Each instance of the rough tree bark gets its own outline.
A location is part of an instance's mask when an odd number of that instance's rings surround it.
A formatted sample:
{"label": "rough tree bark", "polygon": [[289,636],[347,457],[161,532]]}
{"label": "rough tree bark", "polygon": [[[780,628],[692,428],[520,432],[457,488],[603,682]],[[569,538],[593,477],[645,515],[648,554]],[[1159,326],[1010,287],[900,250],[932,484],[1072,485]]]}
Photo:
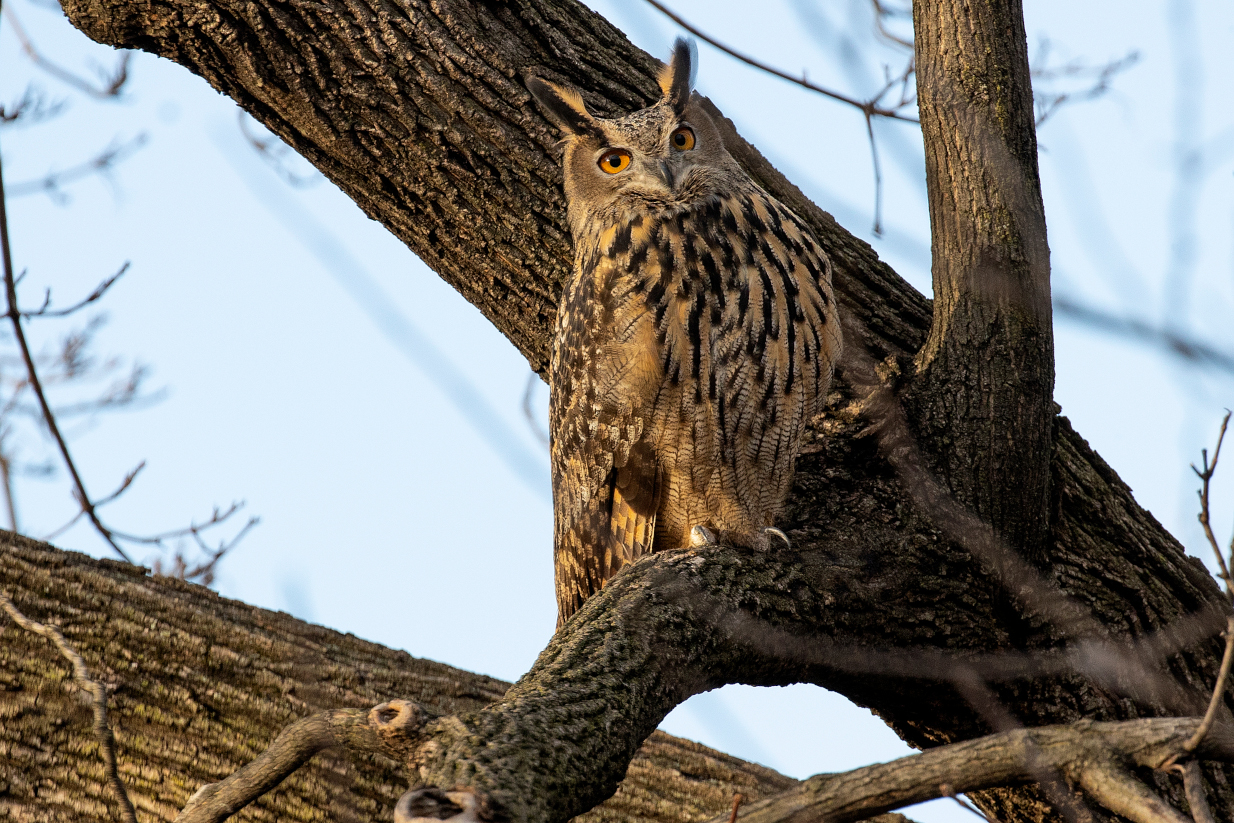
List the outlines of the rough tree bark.
{"label": "rough tree bark", "polygon": [[[562,820],[611,793],[639,741],[679,699],[722,682],[817,682],[872,708],[913,745],[927,746],[979,735],[990,727],[951,687],[922,676],[861,672],[806,651],[771,653],[767,637],[877,649],[921,646],[956,651],[1047,648],[1077,637],[1021,592],[1008,593],[995,573],[951,540],[877,446],[852,383],[842,381],[802,456],[786,523],[794,553],[762,557],[725,549],[703,555],[647,558],[581,611],[507,700],[432,729],[437,747],[418,761],[425,782],[488,789],[517,817]],[[543,374],[559,290],[571,258],[553,146],[558,136],[533,107],[522,81],[532,73],[569,81],[599,113],[642,107],[656,97],[655,62],[599,17],[569,0],[313,0],[64,0],[73,23],[99,42],[156,53],[187,66],[279,134],[484,312]],[[1222,601],[1212,579],[1132,498],[1125,485],[1050,406],[1048,271],[1031,124],[1023,120],[1027,79],[1018,3],[919,3],[916,11],[939,302],[933,306],[806,198],[731,129],[726,137],[735,156],[765,187],[808,220],[833,257],[852,355],[883,362],[879,375],[905,393],[909,422],[932,466],[949,486],[1096,620],[1082,634],[1141,636]],[[1200,711],[1215,674],[1218,646],[1205,640],[1162,664],[1179,687],[1146,695],[1138,682],[1094,681],[1077,676],[1009,679],[995,688],[1003,703],[1026,725]],[[982,792],[977,802],[1006,820],[1053,819],[1031,787]],[[1214,769],[1210,786],[1219,816],[1234,816],[1227,772]],[[693,639],[726,655],[715,660],[688,647],[691,632],[719,631]],[[972,128],[951,157],[940,142]],[[600,768],[582,769],[583,757],[599,757]],[[669,671],[659,664],[667,656],[683,664]],[[661,629],[647,649],[648,625]],[[969,29],[944,25],[963,17]]]}
{"label": "rough tree bark", "polygon": [[933,261],[934,313],[929,336],[916,357],[917,375],[909,391],[914,427],[955,496],[987,520],[1019,551],[1039,558],[1049,536],[1049,444],[1052,438],[1054,368],[1047,236],[1038,172],[1033,102],[1022,8],[1018,0],[914,2],[914,38],[920,120],[924,138]]}
{"label": "rough tree bark", "polygon": [[[147,570],[110,560],[96,560],[0,531],[0,586],[29,618],[61,625],[68,642],[81,652],[94,678],[115,689],[110,700],[120,771],[142,822],[173,819],[199,785],[221,779],[255,757],[288,722],[323,708],[368,708],[394,694],[409,697],[447,715],[476,710],[502,697],[510,684],[424,660],[292,618],[222,598],[203,587],[148,576]],[[68,666],[46,639],[22,630],[0,613],[0,818],[15,823],[86,823],[117,820],[91,726],[91,710],[81,699]],[[735,791],[755,800],[795,786],[796,781],[693,743],[658,733],[643,747],[618,795],[580,821],[690,823],[707,820],[730,806]],[[323,755],[243,814],[238,820],[352,823],[390,821],[394,804],[406,787],[405,771],[387,758]]]}

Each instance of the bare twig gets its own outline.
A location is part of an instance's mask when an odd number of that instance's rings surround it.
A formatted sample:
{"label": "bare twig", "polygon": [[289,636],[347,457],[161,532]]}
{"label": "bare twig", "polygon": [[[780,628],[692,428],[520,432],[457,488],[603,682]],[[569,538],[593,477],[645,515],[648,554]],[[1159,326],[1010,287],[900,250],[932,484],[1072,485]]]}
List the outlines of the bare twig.
{"label": "bare twig", "polygon": [[[1080,823],[1091,816],[1084,814],[1083,806],[1072,795],[1058,769],[1051,767],[1034,739],[1029,736],[1024,747],[1023,766],[1033,777],[1049,801],[1068,823]],[[952,678],[952,683],[966,700],[995,732],[1006,733],[1023,730],[1023,726],[1000,702],[992,690],[973,672]]]}
{"label": "bare twig", "polygon": [[403,760],[432,713],[412,701],[396,699],[369,709],[341,709],[319,713],[295,722],[284,729],[261,755],[220,782],[203,786],[194,794],[176,818],[174,823],[220,823],[274,788],[319,752],[336,747],[346,747],[350,752],[377,753]]}
{"label": "bare twig", "polygon": [[86,297],[77,303],[67,308],[54,310],[50,309],[51,297],[51,289],[46,290],[43,305],[37,310],[20,312],[24,318],[47,317],[64,317],[73,314],[100,299],[115,282],[127,272],[131,264],[127,260],[116,273],[105,279]]}
{"label": "bare twig", "polygon": [[1234,657],[1234,618],[1230,618],[1227,624],[1226,633],[1226,644],[1217,680],[1210,698],[1209,704],[1202,721],[1194,736],[1187,743],[1184,748],[1188,752],[1194,751],[1211,728],[1215,720],[1218,710],[1224,703],[1225,689]]}
{"label": "bare twig", "polygon": [[882,194],[883,188],[881,166],[875,137],[873,129],[871,116],[867,113],[865,119],[870,147],[875,184],[875,198],[873,232],[877,237],[882,235],[881,217],[882,213]]}
{"label": "bare twig", "polygon": [[1175,330],[1157,326],[1140,319],[1116,315],[1099,308],[1081,303],[1070,298],[1055,295],[1053,302],[1054,310],[1062,316],[1066,316],[1109,334],[1160,346],[1181,359],[1203,366],[1215,368],[1234,375],[1234,354],[1188,337]]}
{"label": "bare twig", "polygon": [[1135,823],[1192,823],[1133,775],[1124,765],[1109,758],[1097,757],[1077,774],[1079,785],[1103,806]]}
{"label": "bare twig", "polygon": [[1182,774],[1184,782],[1184,790],[1194,823],[1216,823],[1206,797],[1203,778],[1198,760],[1192,759],[1183,766],[1177,767]]}
{"label": "bare twig", "polygon": [[[250,530],[260,523],[260,518],[251,517],[242,529],[229,540],[221,542],[215,550],[207,546],[199,533],[211,524],[200,526],[190,533],[198,547],[208,558],[195,566],[190,567],[178,551],[175,556],[175,571],[170,575],[182,580],[199,582],[203,585],[210,585],[214,579],[214,571],[219,561],[240,543]],[[155,566],[156,573],[163,573],[157,560]]]}
{"label": "bare twig", "polygon": [[127,72],[130,56],[129,52],[122,52],[115,68],[110,75],[100,75],[103,86],[98,86],[49,60],[38,51],[9,5],[5,5],[0,10],[7,18],[22,49],[33,63],[47,73],[67,84],[87,94],[100,99],[117,99],[128,77]]}
{"label": "bare twig", "polygon": [[98,739],[105,766],[107,781],[120,807],[122,818],[128,823],[137,823],[134,807],[118,774],[114,734],[108,723],[107,695],[103,686],[91,678],[83,659],[69,644],[55,626],[39,623],[23,615],[6,594],[0,591],[0,606],[22,628],[51,640],[72,666],[74,677],[80,687],[92,696],[94,720],[93,730]]}
{"label": "bare twig", "polygon": [[[871,423],[869,432],[878,438],[880,450],[900,479],[911,500],[952,540],[961,546],[993,574],[1006,591],[1028,608],[1056,625],[1060,632],[1069,639],[1108,637],[1108,629],[1094,617],[1089,608],[1063,592],[1014,551],[992,526],[960,504],[929,470],[906,421],[905,414],[888,381],[895,379],[890,373],[890,364],[876,364],[859,341],[864,338],[858,321],[850,315],[845,317],[847,346],[839,371],[862,399],[858,403],[860,411]],[[1198,708],[1176,681],[1141,660],[1131,658],[1124,661],[1135,689],[1151,693],[1178,714],[1190,714]]]}
{"label": "bare twig", "polygon": [[[1111,82],[1118,75],[1136,65],[1140,59],[1139,52],[1133,50],[1122,56],[1095,67],[1082,60],[1076,59],[1057,67],[1048,66],[1052,43],[1047,39],[1043,39],[1040,44],[1037,57],[1032,61],[1034,67],[1031,72],[1034,83],[1034,106],[1036,110],[1035,124],[1039,126],[1066,104],[1091,101],[1099,98],[1111,91]],[[1047,83],[1060,80],[1089,81],[1088,86],[1072,91],[1054,92],[1043,90]]]}
{"label": "bare twig", "polygon": [[[1202,450],[1202,470],[1192,465],[1193,470],[1201,480],[1201,488],[1198,493],[1200,501],[1200,510],[1198,518],[1204,529],[1206,537],[1219,563],[1221,578],[1225,584],[1227,597],[1234,601],[1234,586],[1226,558],[1211,528],[1210,486],[1217,467],[1223,442],[1232,415],[1228,410],[1220,426],[1216,444],[1210,462],[1207,449]],[[1201,724],[1184,748],[1187,753],[1195,750],[1212,726],[1219,710],[1224,704],[1226,685],[1234,658],[1234,616],[1227,619],[1225,647],[1217,679]],[[1234,562],[1234,537],[1230,547],[1231,562]]]}
{"label": "bare twig", "polygon": [[62,100],[49,102],[35,86],[29,85],[19,99],[11,105],[0,104],[0,125],[9,125],[21,122],[29,124],[35,123],[55,117],[65,108],[66,101]]}
{"label": "bare twig", "polygon": [[133,561],[119,545],[101,521],[89,496],[46,398],[22,325],[22,314],[18,306],[8,230],[2,168],[0,168],[0,251],[3,257],[3,276],[7,303],[6,316],[10,319],[29,379],[29,386],[37,398],[45,423],[57,446],[73,482],[79,504],[98,532],[115,552],[128,563]]}
{"label": "bare twig", "polygon": [[886,40],[895,45],[912,51],[914,47],[913,42],[890,31],[887,27],[885,22],[887,18],[899,16],[911,18],[911,11],[907,9],[896,9],[880,0],[871,0],[875,15],[875,24],[877,33]]}
{"label": "bare twig", "polygon": [[878,102],[886,90],[870,100],[862,101],[844,94],[813,84],[804,77],[797,77],[763,63],[728,46],[701,31],[657,0],[645,0],[652,6],[690,33],[707,43],[740,61],[755,68],[861,110],[867,117],[874,116],[914,123],[919,123],[917,119],[901,114],[896,110],[883,107]]}
{"label": "bare twig", "polygon": [[129,140],[120,142],[114,142],[93,158],[63,170],[51,172],[38,179],[19,182],[9,187],[8,194],[13,197],[41,193],[46,194],[54,200],[62,202],[68,199],[61,189],[65,185],[96,174],[105,175],[118,164],[145,145],[147,138],[146,133],[141,133]]}
{"label": "bare twig", "polygon": [[322,180],[322,176],[316,170],[306,175],[297,174],[288,167],[287,156],[292,150],[272,133],[268,138],[263,138],[252,132],[252,117],[241,109],[238,113],[238,124],[243,136],[271,168],[290,185],[297,188],[305,188]]}
{"label": "bare twig", "polygon": [[[23,318],[68,315],[98,300],[127,269],[127,264],[111,277],[105,280],[85,299],[65,310],[51,310],[49,291],[40,309],[25,313],[19,308],[9,240],[2,169],[0,169],[0,249],[3,259],[3,273],[7,308],[5,314],[11,322],[26,374],[23,387],[29,388],[37,400],[38,414],[56,446],[71,478],[80,513],[53,534],[61,533],[84,515],[107,544],[126,562],[134,561],[120,545],[121,540],[164,548],[167,541],[190,536],[206,554],[207,559],[190,570],[183,558],[179,558],[184,578],[211,577],[217,562],[240,541],[257,522],[254,517],[229,541],[223,541],[215,550],[207,547],[201,537],[202,532],[223,523],[243,507],[243,503],[234,503],[224,512],[216,507],[206,522],[146,537],[109,528],[101,519],[97,509],[113,500],[130,487],[144,463],[125,477],[116,491],[98,501],[92,499],[86,489],[58,422],[58,414],[97,410],[109,406],[126,405],[135,400],[143,371],[139,368],[126,380],[100,399],[68,409],[53,410],[47,398],[44,384],[24,331]],[[97,318],[84,331],[68,335],[57,359],[63,369],[63,378],[75,377],[88,368],[88,360],[83,353],[91,332],[98,324]]]}
{"label": "bare twig", "polygon": [[213,526],[223,523],[242,509],[245,505],[244,501],[233,502],[226,510],[220,510],[217,506],[213,510],[211,516],[204,522],[200,524],[192,523],[186,527],[171,530],[147,536],[139,535],[113,530],[113,534],[122,539],[136,543],[151,545],[161,545],[170,540],[196,535]]}
{"label": "bare twig", "polygon": [[[1231,418],[1231,412],[1227,412],[1221,423],[1211,462],[1209,461],[1207,449],[1201,450],[1203,470],[1192,465],[1192,469],[1201,480],[1201,488],[1198,493],[1201,504],[1198,518],[1219,565],[1221,578],[1226,586],[1227,594],[1234,603],[1234,583],[1223,551],[1212,529],[1210,510],[1210,485],[1216,469],[1225,435]],[[1234,556],[1234,537],[1229,552]]]}

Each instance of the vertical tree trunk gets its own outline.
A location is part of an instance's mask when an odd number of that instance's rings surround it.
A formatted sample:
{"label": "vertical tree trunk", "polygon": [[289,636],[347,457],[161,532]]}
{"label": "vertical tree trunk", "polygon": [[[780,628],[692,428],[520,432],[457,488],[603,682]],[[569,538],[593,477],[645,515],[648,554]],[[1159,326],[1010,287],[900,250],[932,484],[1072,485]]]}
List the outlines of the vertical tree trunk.
{"label": "vertical tree trunk", "polygon": [[955,495],[994,525],[1010,543],[1031,557],[1040,557],[1048,536],[1049,462],[1052,437],[1054,371],[1047,236],[1038,171],[1033,105],[1021,0],[916,0],[913,5],[919,110],[924,141],[932,242],[933,322],[929,338],[917,356],[918,378],[910,399],[919,436]]}

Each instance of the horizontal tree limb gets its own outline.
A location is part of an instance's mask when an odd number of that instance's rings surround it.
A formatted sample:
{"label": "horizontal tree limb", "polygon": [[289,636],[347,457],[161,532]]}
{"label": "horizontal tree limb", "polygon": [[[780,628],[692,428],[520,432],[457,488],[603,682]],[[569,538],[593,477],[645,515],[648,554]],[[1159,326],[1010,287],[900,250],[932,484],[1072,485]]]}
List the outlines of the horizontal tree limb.
{"label": "horizontal tree limb", "polygon": [[[347,707],[366,719],[372,706],[402,693],[425,708],[427,718],[471,713],[503,696],[510,684],[453,668],[218,595],[204,587],[152,576],[142,568],[92,558],[0,531],[0,587],[29,618],[58,628],[109,693],[109,722],[115,733],[117,765],[141,820],[173,820],[200,786],[218,783],[256,758],[287,727],[303,717]],[[93,711],[83,703],[66,665],[43,638],[24,631],[0,615],[0,811],[23,823],[112,820],[109,780],[94,742]],[[657,732],[641,746],[616,796],[578,821],[645,822],[651,808],[658,823],[695,823],[729,808],[736,791],[753,800],[786,790],[798,781],[691,742]],[[406,787],[405,754],[381,741],[349,738],[350,758],[322,752],[241,817],[326,823],[355,818],[387,822]]]}
{"label": "horizontal tree limb", "polygon": [[[1079,722],[1068,725],[1015,730],[937,748],[900,759],[839,774],[820,775],[808,779],[798,788],[744,807],[741,823],[806,823],[810,821],[845,823],[864,820],[872,815],[956,793],[1034,782],[1038,768],[1060,772],[1068,779],[1083,785],[1114,786],[1125,790],[1126,784],[1113,777],[1109,763],[1153,768],[1184,751],[1186,741],[1200,725],[1200,718],[1156,718],[1112,723]],[[1234,762],[1234,730],[1221,726],[1217,734],[1208,736],[1198,752],[1200,758]],[[1109,798],[1110,793],[1101,792],[1107,807],[1121,812]],[[722,815],[711,823],[723,823]]]}

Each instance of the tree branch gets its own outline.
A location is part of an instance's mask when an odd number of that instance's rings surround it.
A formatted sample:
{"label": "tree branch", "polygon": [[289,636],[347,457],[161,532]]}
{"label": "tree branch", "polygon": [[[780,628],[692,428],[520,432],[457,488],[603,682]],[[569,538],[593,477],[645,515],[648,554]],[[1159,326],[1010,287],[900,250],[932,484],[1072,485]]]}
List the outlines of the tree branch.
{"label": "tree branch", "polygon": [[880,117],[914,123],[918,123],[917,119],[900,114],[898,110],[912,101],[902,99],[897,107],[888,109],[879,104],[889,90],[900,83],[900,79],[889,80],[879,93],[864,101],[852,97],[812,83],[804,77],[796,77],[735,50],[703,32],[657,0],[645,0],[651,5],[686,31],[728,55],[754,68],[856,108],[864,114],[868,123],[870,117]]}
{"label": "tree branch", "polygon": [[[1131,804],[1117,797],[1130,786],[1144,786],[1136,779],[1108,764],[1114,762],[1152,769],[1172,754],[1183,751],[1183,744],[1200,722],[1193,718],[1167,718],[1116,723],[1086,723],[1017,730],[938,748],[890,762],[834,775],[820,775],[806,780],[800,788],[746,807],[741,823],[781,823],[785,821],[840,823],[863,820],[875,814],[959,792],[1035,782],[1035,770],[1027,764],[1036,758],[1041,766],[1063,773],[1086,788],[1093,786],[1098,799],[1114,811],[1151,805],[1138,788]],[[1219,740],[1208,741],[1203,758],[1234,761],[1234,733],[1224,728]],[[1167,820],[1183,822],[1175,811]]]}
{"label": "tree branch", "polygon": [[124,785],[119,776],[115,748],[115,737],[108,721],[107,696],[105,688],[97,681],[91,678],[84,661],[56,627],[31,620],[19,611],[6,593],[0,591],[0,606],[21,628],[51,640],[64,658],[71,663],[74,678],[80,687],[90,695],[93,710],[94,722],[93,730],[98,740],[103,761],[107,782],[119,806],[122,819],[128,823],[137,823],[134,808]]}

